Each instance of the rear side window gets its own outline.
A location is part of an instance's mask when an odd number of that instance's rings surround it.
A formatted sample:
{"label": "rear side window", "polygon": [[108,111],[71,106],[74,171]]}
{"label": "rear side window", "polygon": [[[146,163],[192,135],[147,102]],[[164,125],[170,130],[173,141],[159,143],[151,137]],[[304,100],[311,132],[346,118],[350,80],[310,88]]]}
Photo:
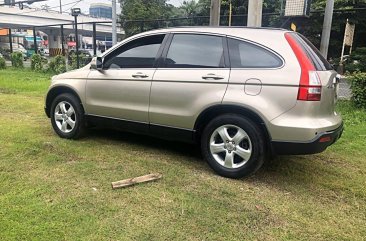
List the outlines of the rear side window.
{"label": "rear side window", "polygon": [[170,45],[165,62],[165,67],[172,68],[215,68],[224,67],[224,60],[223,39],[222,37],[205,35],[185,34],[175,34]]}
{"label": "rear side window", "polygon": [[283,63],[282,59],[275,54],[268,50],[264,48],[251,43],[234,39],[228,39],[230,60],[232,68],[273,68],[282,67]]}
{"label": "rear side window", "polygon": [[292,37],[294,37],[294,38],[303,49],[310,60],[311,60],[317,71],[333,70],[333,68],[330,63],[326,60],[317,48],[306,38],[302,35],[297,33],[291,33]]}

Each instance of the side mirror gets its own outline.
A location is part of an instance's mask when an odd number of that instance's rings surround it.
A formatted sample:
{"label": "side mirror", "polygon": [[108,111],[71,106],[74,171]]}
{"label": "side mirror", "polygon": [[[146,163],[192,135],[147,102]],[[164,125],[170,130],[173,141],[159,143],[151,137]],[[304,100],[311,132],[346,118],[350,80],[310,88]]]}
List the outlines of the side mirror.
{"label": "side mirror", "polygon": [[103,62],[101,57],[94,57],[91,61],[90,69],[91,67],[91,69],[102,70],[103,68]]}

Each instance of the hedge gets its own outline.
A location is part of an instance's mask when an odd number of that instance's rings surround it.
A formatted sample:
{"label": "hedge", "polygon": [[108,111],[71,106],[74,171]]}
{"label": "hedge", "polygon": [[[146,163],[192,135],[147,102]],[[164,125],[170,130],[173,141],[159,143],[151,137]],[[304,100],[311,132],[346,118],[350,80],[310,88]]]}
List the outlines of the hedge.
{"label": "hedge", "polygon": [[366,109],[366,73],[360,72],[356,72],[349,76],[348,79],[349,80],[351,84],[352,96],[351,100],[357,107],[364,108]]}

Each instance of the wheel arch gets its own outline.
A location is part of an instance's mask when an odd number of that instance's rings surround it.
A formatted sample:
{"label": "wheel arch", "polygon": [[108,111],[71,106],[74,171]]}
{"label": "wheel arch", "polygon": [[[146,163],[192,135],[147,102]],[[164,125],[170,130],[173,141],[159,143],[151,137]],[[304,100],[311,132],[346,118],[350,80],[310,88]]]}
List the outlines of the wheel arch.
{"label": "wheel arch", "polygon": [[263,119],[259,114],[252,110],[243,106],[223,104],[212,106],[207,108],[203,111],[201,113],[196,120],[194,127],[194,129],[196,132],[195,137],[196,141],[199,141],[201,137],[204,128],[209,122],[211,120],[217,116],[225,114],[236,114],[241,115],[248,118],[260,127],[263,132],[265,138],[268,143],[271,139],[271,137],[266,124]]}
{"label": "wheel arch", "polygon": [[54,99],[61,94],[68,93],[74,95],[78,100],[79,101],[82,108],[84,111],[84,108],[80,97],[76,91],[70,87],[64,86],[56,86],[54,87],[48,91],[46,98],[45,109],[45,111],[48,117],[50,117],[51,110],[51,106]]}

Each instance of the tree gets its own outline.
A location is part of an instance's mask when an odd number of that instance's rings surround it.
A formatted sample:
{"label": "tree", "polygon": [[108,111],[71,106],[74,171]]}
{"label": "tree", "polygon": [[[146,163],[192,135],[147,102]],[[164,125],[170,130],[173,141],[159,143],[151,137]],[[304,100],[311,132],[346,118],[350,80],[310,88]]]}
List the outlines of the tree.
{"label": "tree", "polygon": [[[341,10],[348,10],[343,12],[336,11],[333,15],[332,27],[330,43],[328,55],[330,58],[335,59],[339,58],[341,51],[343,40],[345,26],[347,19],[356,24],[356,32],[354,42],[354,48],[365,46],[364,40],[366,37],[366,20],[365,11],[352,11],[352,9],[359,8],[366,8],[366,0],[335,0],[335,4],[334,9]],[[307,37],[314,45],[318,47],[320,46],[320,42],[324,16],[324,11],[327,0],[313,0],[311,7],[313,11],[309,19],[297,19],[298,31]],[[334,62],[338,63],[338,59]]]}
{"label": "tree", "polygon": [[148,20],[160,19],[164,19],[169,18],[172,14],[174,6],[166,3],[166,0],[125,0],[121,2],[121,22],[126,32],[126,36],[130,36],[139,32],[151,29],[160,27],[161,22],[157,21],[150,21]]}
{"label": "tree", "polygon": [[195,1],[196,0],[191,0],[189,1],[183,1],[182,5],[178,8],[182,9],[186,17],[187,16],[192,16],[197,15],[200,11],[200,3]]}
{"label": "tree", "polygon": [[[155,28],[159,28],[169,26],[196,25],[207,25],[210,11],[211,0],[185,0],[179,8],[166,3],[166,0],[125,0],[121,2],[122,12],[121,19],[127,36],[143,31]],[[277,0],[264,0],[263,5],[263,26],[270,27],[279,27],[288,28],[293,21],[297,26],[297,31],[301,33],[312,41],[319,48],[323,23],[324,11],[327,0],[312,0],[311,10],[313,11],[309,18],[294,18],[288,19],[280,16],[281,10],[281,1]],[[360,47],[365,46],[366,32],[366,11],[357,10],[352,11],[353,8],[366,8],[366,0],[335,0],[335,9],[347,9],[347,12],[335,12],[333,20],[331,38],[329,52],[329,56],[333,58],[339,57],[342,44],[345,25],[347,19],[356,24],[356,31],[354,47]],[[228,25],[229,3],[232,2],[232,26],[246,26],[248,6],[248,0],[221,0],[221,25]],[[166,19],[172,17],[190,17],[192,16],[204,16],[203,18],[187,19],[172,21],[148,21],[154,19]],[[273,15],[265,15],[268,13],[276,13]],[[141,20],[139,21],[129,21],[131,20]]]}

